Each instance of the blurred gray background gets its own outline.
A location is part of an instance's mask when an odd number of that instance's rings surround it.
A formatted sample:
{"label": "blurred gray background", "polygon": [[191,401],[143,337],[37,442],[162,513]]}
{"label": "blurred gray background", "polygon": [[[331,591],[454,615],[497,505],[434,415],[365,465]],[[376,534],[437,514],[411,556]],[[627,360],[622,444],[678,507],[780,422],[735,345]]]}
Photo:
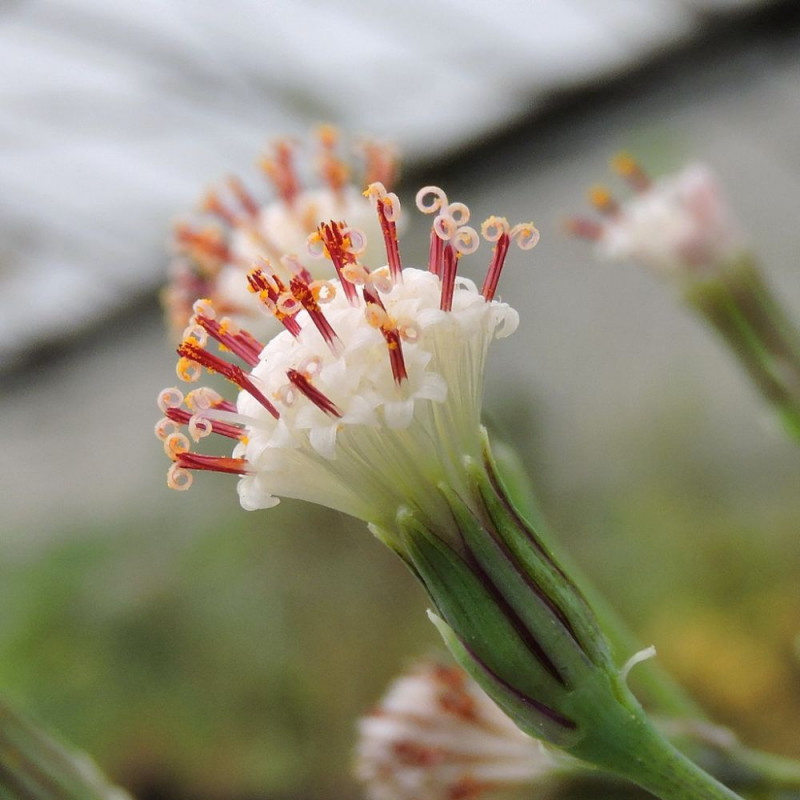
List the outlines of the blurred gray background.
{"label": "blurred gray background", "polygon": [[[330,120],[348,132],[391,139],[404,155],[400,194],[408,210],[417,185],[439,183],[479,219],[494,213],[536,221],[543,238],[530,258],[511,257],[500,290],[523,314],[519,332],[494,348],[487,383],[486,414],[518,442],[549,514],[637,625],[688,682],[762,743],[800,755],[785,715],[800,708],[791,644],[800,627],[796,586],[799,453],[780,434],[728,352],[656,279],[635,267],[596,264],[588,247],[562,235],[563,217],[585,209],[585,188],[607,178],[607,158],[624,147],[656,174],[699,159],[713,166],[784,304],[800,315],[800,203],[800,10],[795,2],[687,0],[541,0],[494,2],[184,2],[102,3],[98,0],[16,1],[0,8],[0,472],[2,476],[0,560],[0,690],[94,753],[143,797],[329,797],[354,791],[346,774],[350,723],[408,657],[436,644],[423,619],[424,601],[398,566],[354,524],[320,511],[310,524],[298,504],[250,516],[239,510],[232,481],[210,475],[188,496],[166,491],[166,461],[152,432],[157,391],[174,383],[174,362],[155,297],[166,275],[168,226],[209,184],[234,171],[257,186],[255,160],[268,140]],[[711,670],[715,658],[757,678],[724,692]],[[424,260],[428,242],[413,223],[400,245],[407,263]],[[746,594],[752,639],[718,607]],[[708,588],[718,606],[699,610],[689,585]],[[750,656],[770,649],[775,658],[754,668]]]}

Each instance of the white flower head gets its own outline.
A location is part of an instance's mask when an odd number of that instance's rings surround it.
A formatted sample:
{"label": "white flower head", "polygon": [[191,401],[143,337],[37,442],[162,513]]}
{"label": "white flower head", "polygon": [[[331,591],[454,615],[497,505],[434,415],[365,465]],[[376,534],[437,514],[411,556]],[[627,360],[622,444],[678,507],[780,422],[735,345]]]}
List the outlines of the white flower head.
{"label": "white flower head", "polygon": [[703,164],[690,165],[677,173],[651,181],[641,167],[629,156],[623,154],[614,158],[613,165],[635,191],[626,202],[617,202],[605,187],[594,187],[590,192],[590,200],[602,216],[602,220],[574,219],[569,222],[572,233],[596,241],[599,258],[612,261],[640,263],[658,273],[683,278],[703,278],[712,275],[743,250],[744,238],[740,228],[734,221],[713,173]]}
{"label": "white flower head", "polygon": [[473,800],[488,791],[518,787],[544,781],[558,764],[552,753],[540,742],[525,735],[460,668],[424,661],[393,682],[377,707],[359,721],[355,763],[356,777],[364,783],[370,800]]}
{"label": "white flower head", "polygon": [[[426,186],[417,196],[419,209],[434,215],[428,269],[402,268],[397,242],[398,198],[376,182],[367,191],[380,225],[389,264],[372,271],[360,260],[367,243],[364,233],[342,222],[323,222],[309,238],[309,252],[331,263],[335,277],[316,279],[298,259],[282,259],[291,277],[286,281],[264,260],[247,274],[251,301],[270,311],[285,329],[264,345],[230,319],[217,316],[210,301],[198,301],[179,350],[178,376],[196,381],[204,368],[223,375],[241,389],[235,404],[206,389],[183,396],[176,388],[164,391],[159,401],[165,416],[156,430],[173,462],[168,485],[186,489],[191,482],[191,470],[207,469],[238,474],[240,503],[247,509],[273,507],[281,496],[317,502],[378,525],[389,524],[400,505],[416,509],[428,518],[453,519],[437,487],[444,482],[458,490],[463,484],[462,457],[481,455],[480,418],[484,363],[490,341],[511,334],[518,325],[517,311],[494,298],[497,284],[511,241],[526,249],[535,245],[539,235],[531,224],[509,225],[504,218],[492,217],[483,224],[482,233],[495,247],[482,289],[456,274],[460,257],[477,249],[480,235],[467,225],[470,211],[461,203],[450,203],[442,190]],[[190,444],[214,432],[237,441],[231,457],[223,458],[190,452]],[[214,339],[231,359],[210,351]]]}
{"label": "white flower head", "polygon": [[[306,239],[321,219],[346,219],[376,240],[381,233],[368,201],[353,182],[354,168],[339,156],[339,135],[335,128],[327,124],[318,129],[319,150],[316,160],[316,171],[321,185],[304,187],[295,163],[295,144],[286,138],[274,142],[270,153],[260,159],[260,168],[274,189],[274,199],[260,203],[238,178],[229,178],[222,189],[208,191],[192,220],[176,224],[173,237],[174,257],[170,266],[170,280],[163,293],[163,301],[171,326],[179,336],[197,298],[211,298],[219,311],[227,314],[259,336],[269,336],[279,329],[272,315],[263,312],[249,300],[245,276],[252,262],[259,258],[271,258],[280,272],[280,255],[291,254],[313,273],[317,267],[306,251]],[[391,185],[396,174],[396,160],[393,147],[372,141],[360,142],[363,166],[358,172],[358,186],[378,181]]]}

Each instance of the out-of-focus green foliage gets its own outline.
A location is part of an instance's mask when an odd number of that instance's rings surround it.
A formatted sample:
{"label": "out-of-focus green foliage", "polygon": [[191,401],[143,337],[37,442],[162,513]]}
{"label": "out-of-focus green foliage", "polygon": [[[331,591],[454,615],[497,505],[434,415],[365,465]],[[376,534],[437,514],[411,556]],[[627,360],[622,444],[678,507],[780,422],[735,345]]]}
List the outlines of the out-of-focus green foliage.
{"label": "out-of-focus green foliage", "polygon": [[123,521],[118,531],[72,531],[38,557],[3,567],[0,591],[0,688],[94,757],[135,792],[139,785],[179,783],[175,797],[229,798],[303,792],[333,797],[351,788],[348,773],[356,713],[374,701],[405,656],[435,642],[435,633],[425,619],[423,597],[403,566],[371,538],[366,530],[336,515],[290,505],[269,514],[244,514],[231,496],[230,523],[182,533],[168,527],[144,529]]}
{"label": "out-of-focus green foliage", "polygon": [[800,756],[800,660],[794,646],[800,631],[800,535],[800,494],[796,489],[796,473],[755,490],[730,477],[730,472],[711,452],[705,458],[690,450],[691,431],[642,435],[625,473],[625,490],[608,494],[588,493],[558,502],[556,529],[570,531],[574,554],[638,631],[643,644],[656,644],[659,659],[720,723],[730,725],[748,744],[792,756]]}
{"label": "out-of-focus green foliage", "polygon": [[0,700],[0,799],[5,800],[132,800],[125,791],[110,784],[87,755],[76,751],[54,738],[40,726]]}

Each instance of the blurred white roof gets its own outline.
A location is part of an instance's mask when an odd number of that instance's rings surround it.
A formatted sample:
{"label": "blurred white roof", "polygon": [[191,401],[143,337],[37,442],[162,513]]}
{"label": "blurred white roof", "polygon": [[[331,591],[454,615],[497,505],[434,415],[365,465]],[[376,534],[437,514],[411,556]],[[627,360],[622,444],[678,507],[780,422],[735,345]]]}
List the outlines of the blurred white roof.
{"label": "blurred white roof", "polygon": [[193,204],[205,184],[234,170],[247,175],[261,145],[276,134],[305,132],[321,120],[397,142],[407,161],[435,158],[530,114],[552,94],[599,83],[704,32],[719,16],[765,4],[765,0],[411,0],[389,3],[361,0],[325,4],[309,0],[230,0],[224,4],[191,0],[140,0],[135,3],[109,3],[105,0],[21,0],[0,11],[0,365],[11,363],[22,350],[87,324],[163,280],[166,258],[164,247],[170,217]]}

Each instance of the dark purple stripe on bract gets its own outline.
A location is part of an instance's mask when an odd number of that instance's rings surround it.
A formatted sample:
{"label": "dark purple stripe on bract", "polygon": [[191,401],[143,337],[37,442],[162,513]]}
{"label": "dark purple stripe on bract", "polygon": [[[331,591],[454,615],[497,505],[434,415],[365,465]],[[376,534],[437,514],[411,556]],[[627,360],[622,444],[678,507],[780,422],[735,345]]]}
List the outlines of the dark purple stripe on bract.
{"label": "dark purple stripe on bract", "polygon": [[578,726],[576,722],[561,714],[543,703],[525,695],[494,673],[459,637],[461,644],[475,662],[491,679],[501,685],[504,690],[513,695],[523,704],[530,706],[549,720],[569,730],[577,730]]}

